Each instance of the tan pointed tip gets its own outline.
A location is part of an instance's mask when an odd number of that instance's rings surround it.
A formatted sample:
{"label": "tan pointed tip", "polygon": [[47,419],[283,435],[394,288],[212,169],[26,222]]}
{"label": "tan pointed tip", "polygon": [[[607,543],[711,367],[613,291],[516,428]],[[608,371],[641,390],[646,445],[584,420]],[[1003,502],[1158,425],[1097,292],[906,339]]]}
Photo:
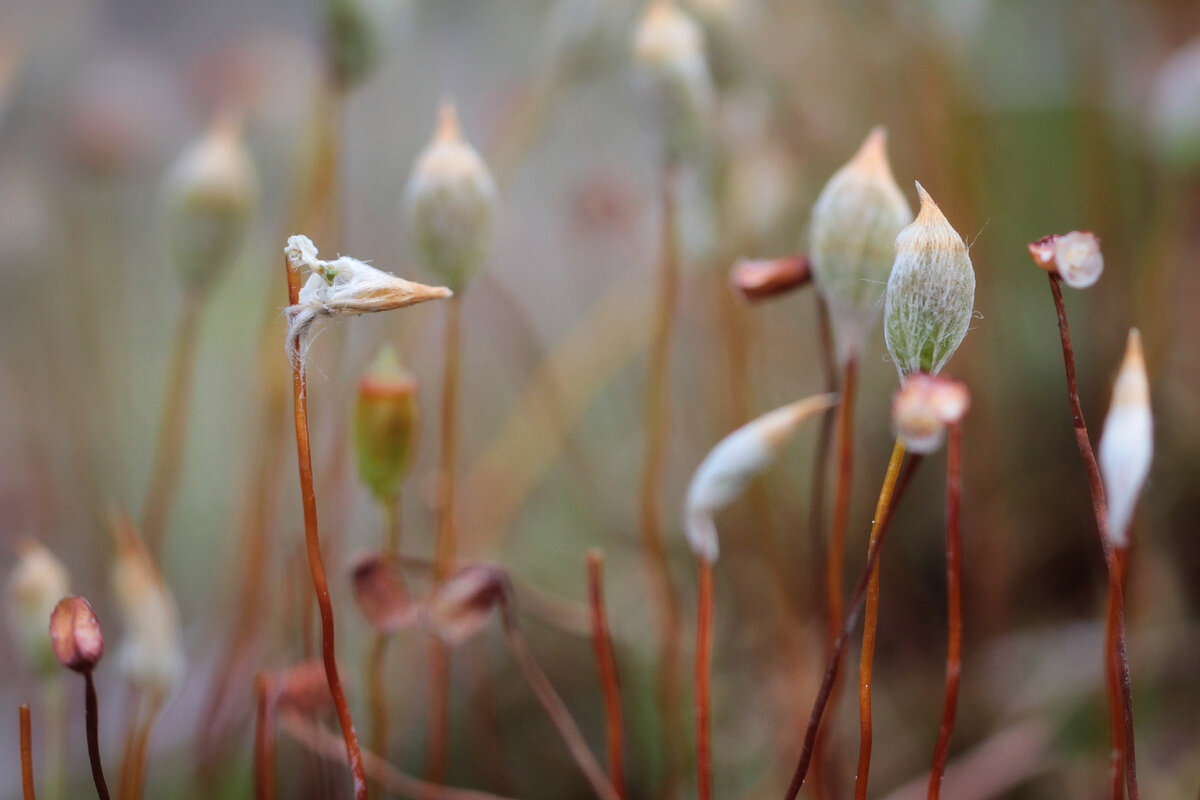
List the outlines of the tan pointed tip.
{"label": "tan pointed tip", "polygon": [[1125,357],[1126,363],[1136,366],[1144,371],[1144,359],[1142,342],[1140,332],[1138,328],[1135,327],[1130,329],[1127,339],[1127,347]]}
{"label": "tan pointed tip", "polygon": [[1140,334],[1138,328],[1131,328],[1128,336],[1126,350],[1115,383],[1113,401],[1113,406],[1149,406],[1149,386]]}
{"label": "tan pointed tip", "polygon": [[461,129],[455,104],[449,97],[441,101],[438,114],[438,121],[434,139],[437,143],[454,143],[462,141]]}
{"label": "tan pointed tip", "polygon": [[855,168],[887,180],[893,180],[891,168],[887,155],[887,128],[881,125],[873,128],[864,140],[851,162]]}
{"label": "tan pointed tip", "polygon": [[916,221],[922,223],[928,224],[936,221],[945,221],[945,216],[938,205],[920,183],[919,181],[914,181],[920,202],[920,207]]}

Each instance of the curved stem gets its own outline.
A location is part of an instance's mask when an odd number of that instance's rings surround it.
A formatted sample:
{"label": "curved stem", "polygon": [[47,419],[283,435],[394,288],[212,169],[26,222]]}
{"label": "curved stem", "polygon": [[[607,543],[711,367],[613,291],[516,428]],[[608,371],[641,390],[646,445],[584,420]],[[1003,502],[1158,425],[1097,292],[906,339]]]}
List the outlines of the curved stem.
{"label": "curved stem", "polygon": [[962,561],[960,533],[961,475],[961,423],[954,423],[949,427],[946,496],[947,622],[947,653],[944,710],[932,763],[927,800],[938,800],[949,752],[949,744],[955,723],[961,670],[962,614],[962,592],[961,581]]}
{"label": "curved stem", "polygon": [[876,547],[869,550],[866,562],[850,602],[848,610],[833,645],[822,681],[813,705],[797,764],[785,795],[785,800],[794,800],[804,783],[811,765],[820,724],[832,693],[833,686],[837,678],[842,655],[855,626],[864,603],[868,586],[895,510],[922,459],[918,454],[909,459],[895,485],[890,504],[885,507],[886,513],[876,514],[872,531],[877,543]]}
{"label": "curved stem", "polygon": [[[366,800],[367,788],[361,753],[354,726],[337,669],[333,610],[321,554],[308,424],[305,370],[301,361],[297,360],[293,364],[293,388],[294,418],[305,529],[306,550],[321,620],[322,656],[329,688],[336,708],[345,743],[349,765],[353,776],[355,800]],[[289,299],[292,306],[298,302],[300,276],[285,263],[289,288]]]}
{"label": "curved stem", "polygon": [[517,625],[511,609],[505,602],[501,607],[503,627],[511,651],[528,684],[565,742],[572,756],[597,795],[602,800],[621,800],[620,795],[612,784],[595,758],[564,703],[534,659]]}
{"label": "curved stem", "polygon": [[19,708],[20,756],[22,783],[23,800],[35,800],[34,776],[32,758],[32,738],[30,708],[28,704],[22,703]]}
{"label": "curved stem", "polygon": [[[867,791],[873,738],[872,719],[872,675],[878,616],[880,585],[880,564],[876,555],[870,574],[866,596],[866,606],[859,674],[860,742],[855,788],[855,800],[865,800]],[[897,437],[885,475],[875,513],[876,524],[872,528],[869,544],[869,553],[878,553],[881,548],[879,525],[878,520],[886,517],[905,452],[905,447],[902,441]]]}
{"label": "curved stem", "polygon": [[710,682],[712,647],[713,609],[713,564],[702,557],[698,563],[699,575],[696,660],[696,718],[698,789],[698,800],[712,800],[711,736],[711,697]]}
{"label": "curved stem", "polygon": [[598,550],[589,551],[587,560],[588,572],[589,598],[591,612],[593,645],[600,675],[605,707],[609,774],[612,783],[624,800],[625,796],[623,724],[619,679],[605,608],[603,589],[603,556]]}
{"label": "curved stem", "polygon": [[110,794],[104,777],[98,738],[98,702],[92,672],[89,670],[84,673],[85,683],[85,713],[88,749],[93,779],[97,792],[99,800],[110,800]]}
{"label": "curved stem", "polygon": [[256,720],[254,746],[255,788],[255,800],[276,800],[274,744],[274,737],[268,693],[268,681],[266,675],[261,673],[255,676],[254,685],[256,704]]}
{"label": "curved stem", "polygon": [[142,528],[147,546],[157,562],[161,557],[165,528],[178,491],[185,447],[187,440],[188,417],[199,334],[199,326],[206,297],[202,290],[192,289],[185,297],[182,316],[177,332],[165,387],[164,404],[142,521]]}

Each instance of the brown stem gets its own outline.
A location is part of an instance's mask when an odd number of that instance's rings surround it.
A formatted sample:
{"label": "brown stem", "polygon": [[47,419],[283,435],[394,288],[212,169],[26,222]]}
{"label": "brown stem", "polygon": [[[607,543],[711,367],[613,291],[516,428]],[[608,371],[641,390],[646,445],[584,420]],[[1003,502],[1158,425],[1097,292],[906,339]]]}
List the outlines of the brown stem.
{"label": "brown stem", "polygon": [[84,671],[85,685],[85,712],[88,748],[93,779],[97,792],[99,800],[110,800],[110,794],[104,776],[99,747],[98,726],[98,705],[92,670]]}
{"label": "brown stem", "polygon": [[944,708],[929,779],[928,800],[938,800],[949,752],[949,744],[955,723],[961,670],[962,618],[962,594],[961,579],[962,561],[960,533],[961,475],[961,422],[949,426],[946,495],[946,531],[948,635]]}
{"label": "brown stem", "polygon": [[675,220],[676,202],[676,176],[674,163],[668,163],[663,172],[661,184],[661,253],[658,274],[658,292],[647,365],[643,414],[644,454],[642,464],[639,504],[639,521],[644,554],[651,579],[659,631],[659,658],[657,684],[657,698],[663,725],[664,752],[668,791],[678,777],[680,729],[679,671],[681,652],[682,616],[670,573],[661,524],[661,497],[669,445],[669,376],[673,323],[676,311],[680,268]]}
{"label": "brown stem", "polygon": [[831,647],[844,612],[844,568],[846,541],[853,474],[853,419],[857,388],[857,362],[851,358],[844,365],[841,400],[838,407],[837,428],[837,465],[833,519],[826,561],[827,644]]}
{"label": "brown stem", "polygon": [[[304,514],[306,547],[309,565],[320,614],[322,641],[322,655],[327,679],[337,712],[345,743],[348,760],[353,777],[355,800],[367,800],[367,787],[358,740],[337,669],[333,610],[321,554],[309,435],[305,371],[301,360],[293,362],[293,402],[299,473]],[[288,283],[290,304],[295,305],[298,301],[300,278],[285,262]]]}
{"label": "brown stem", "polygon": [[153,691],[145,719],[137,729],[131,756],[131,762],[128,775],[130,784],[128,800],[138,800],[142,799],[145,775],[148,746],[151,732],[165,697],[161,692]]}
{"label": "brown stem", "polygon": [[[458,427],[457,422],[461,350],[461,292],[451,297],[446,307],[444,352],[445,358],[441,398],[440,447],[437,492],[437,528],[435,546],[434,578],[435,586],[441,583],[453,569],[456,553],[455,502]],[[449,685],[450,655],[445,643],[435,636],[430,637],[431,692],[429,731],[429,749],[426,768],[427,777],[435,784],[443,783],[447,767],[449,720]]]}
{"label": "brown stem", "polygon": [[[880,590],[880,564],[876,557],[871,571],[866,594],[866,605],[859,675],[860,744],[855,786],[855,800],[865,800],[867,791],[873,738],[872,717],[872,676],[877,627]],[[886,517],[905,451],[903,441],[898,438],[895,443],[880,493],[875,513],[876,521]],[[872,529],[869,544],[869,552],[878,552],[881,548],[878,522]]]}
{"label": "brown stem", "polygon": [[[368,704],[371,712],[369,741],[371,749],[386,756],[388,752],[388,707],[384,669],[390,636],[382,633],[375,633],[366,656],[364,670],[369,699]],[[384,515],[384,555],[389,558],[398,558],[401,533],[400,501],[398,495],[392,500],[381,503]]]}
{"label": "brown stem", "polygon": [[184,452],[187,440],[188,414],[199,334],[199,327],[206,296],[201,290],[193,289],[185,297],[182,316],[177,332],[165,387],[164,403],[150,479],[144,507],[142,530],[149,550],[156,561],[160,561],[166,524],[178,491]]}
{"label": "brown stem", "polygon": [[1050,272],[1049,279],[1060,333],[1073,427],[1087,479],[1099,536],[1109,575],[1110,596],[1115,583],[1117,590],[1116,650],[1107,647],[1105,653],[1107,691],[1111,709],[1119,697],[1121,708],[1120,714],[1110,710],[1110,736],[1114,751],[1110,759],[1110,769],[1116,770],[1118,764],[1124,764],[1125,781],[1130,800],[1138,799],[1133,733],[1131,686],[1125,644],[1123,605],[1120,570],[1112,544],[1102,477],[1092,447],[1080,404],[1072,342],[1058,275]]}
{"label": "brown stem", "polygon": [[19,708],[20,754],[23,800],[35,800],[34,774],[32,759],[32,738],[30,709],[29,705],[22,703]]}
{"label": "brown stem", "polygon": [[255,800],[275,800],[276,796],[274,737],[271,710],[269,704],[269,685],[267,676],[260,672],[254,679],[254,687],[256,702],[256,720],[254,746],[255,784]]}
{"label": "brown stem", "polygon": [[566,706],[534,659],[518,627],[512,609],[507,603],[503,603],[501,609],[504,632],[512,653],[527,682],[566,744],[572,756],[600,800],[621,800],[621,796],[613,785],[592,753]]}
{"label": "brown stem", "polygon": [[603,555],[597,550],[591,550],[587,558],[589,595],[591,611],[593,648],[595,652],[605,705],[608,762],[610,779],[623,800],[625,795],[623,724],[619,678],[604,603],[603,574]]}
{"label": "brown stem", "polygon": [[1124,576],[1115,576],[1110,571],[1109,578],[1105,635],[1105,669],[1107,704],[1109,719],[1111,744],[1109,782],[1109,800],[1123,800],[1125,793],[1125,756],[1119,659],[1117,642],[1121,608],[1121,592],[1113,590],[1114,576],[1117,582],[1123,582]]}
{"label": "brown stem", "polygon": [[696,702],[698,793],[699,800],[712,800],[711,737],[711,698],[710,683],[713,617],[713,564],[702,557],[698,562],[699,574],[696,660]]}
{"label": "brown stem", "polygon": [[823,715],[832,694],[832,690],[838,674],[842,654],[856,624],[866,598],[867,589],[896,508],[922,459],[918,454],[908,460],[895,486],[891,501],[884,514],[877,514],[873,526],[873,533],[876,537],[876,547],[869,550],[867,559],[828,659],[825,672],[812,709],[797,765],[785,796],[786,800],[794,800],[805,781],[813,758],[814,748]]}

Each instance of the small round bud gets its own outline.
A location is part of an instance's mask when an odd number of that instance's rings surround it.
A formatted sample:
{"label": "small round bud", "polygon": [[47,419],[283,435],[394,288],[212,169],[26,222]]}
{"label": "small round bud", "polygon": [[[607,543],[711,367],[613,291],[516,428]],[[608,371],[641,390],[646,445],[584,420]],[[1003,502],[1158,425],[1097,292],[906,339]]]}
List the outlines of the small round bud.
{"label": "small round bud", "polygon": [[1153,453],[1153,424],[1148,382],[1139,331],[1133,328],[1129,334],[1126,352],[1115,382],[1112,400],[1098,448],[1097,456],[1105,486],[1110,537],[1115,547],[1128,547],[1128,534],[1138,499],[1150,469]]}
{"label": "small round bud", "polygon": [[489,246],[497,191],[491,174],[477,151],[462,137],[456,112],[452,103],[442,103],[437,129],[430,144],[417,158],[405,192],[404,204],[408,223],[419,257],[426,267],[453,290],[461,290],[483,263]]}
{"label": "small round bud", "polygon": [[885,337],[888,349],[902,380],[917,372],[938,373],[956,351],[966,334],[973,314],[975,283],[975,276],[966,245],[919,182],[917,188],[921,201],[918,217],[900,232],[895,244],[896,257],[887,285],[885,301]]}
{"label": "small round bud", "polygon": [[379,633],[393,633],[406,627],[416,620],[418,607],[412,601],[406,589],[396,559],[376,554],[369,554],[359,559],[351,568],[352,587],[354,599],[367,622]]}
{"label": "small round bud", "polygon": [[360,478],[378,502],[394,502],[412,459],[418,419],[417,386],[414,377],[402,368],[392,348],[386,346],[380,352],[370,370],[359,382],[354,414],[354,441]]}
{"label": "small round bud", "polygon": [[830,178],[813,207],[810,231],[810,255],[815,283],[828,303],[839,362],[845,363],[859,355],[877,318],[880,302],[893,262],[897,235],[913,218],[909,205],[893,178],[886,152],[886,131],[881,126],[871,132],[853,158]]}
{"label": "small round bud", "polygon": [[380,61],[380,11],[371,0],[324,0],[325,48],[330,78],[338,91],[346,91],[366,80]]}
{"label": "small round bud", "polygon": [[651,0],[638,22],[634,37],[634,56],[654,96],[655,105],[660,114],[668,150],[677,153],[693,149],[704,136],[714,102],[712,82],[706,58],[703,32],[699,25],[672,0]]}
{"label": "small round bud", "polygon": [[54,608],[50,616],[49,630],[54,654],[62,665],[81,674],[89,672],[95,668],[103,656],[104,643],[99,621],[87,600],[80,596],[69,596],[62,599]]}
{"label": "small round bud", "polygon": [[508,589],[507,573],[501,567],[479,564],[463,566],[448,578],[437,590],[428,607],[429,621],[442,639],[453,645],[460,644],[475,635],[486,625],[492,609],[505,601]]}
{"label": "small round bud", "polygon": [[1167,165],[1183,171],[1192,171],[1200,168],[1200,37],[1182,47],[1171,56],[1158,72],[1152,88],[1150,110],[1151,133],[1160,159]]}
{"label": "small round bud", "polygon": [[56,669],[54,652],[46,637],[46,622],[59,600],[69,593],[69,578],[66,568],[48,549],[30,539],[19,545],[18,557],[8,580],[7,591],[9,623],[16,642],[17,648],[34,674],[45,675]]}
{"label": "small round bud", "polygon": [[1087,288],[1097,282],[1103,271],[1104,263],[1098,237],[1089,232],[1073,231],[1065,234],[1048,236],[1027,245],[1035,264],[1048,271],[1056,273],[1068,286],[1078,289]]}
{"label": "small round bud", "polygon": [[188,147],[171,167],[165,180],[163,192],[170,252],[176,267],[189,286],[207,287],[214,283],[232,264],[240,248],[257,203],[258,179],[252,159],[243,142],[239,125],[229,117],[217,118],[205,136]]}
{"label": "small round bud", "polygon": [[960,421],[969,407],[970,397],[965,384],[956,380],[922,373],[918,373],[909,377],[895,394],[892,409],[893,425],[898,436],[910,452],[917,454],[928,454],[937,450],[944,440],[946,427]]}

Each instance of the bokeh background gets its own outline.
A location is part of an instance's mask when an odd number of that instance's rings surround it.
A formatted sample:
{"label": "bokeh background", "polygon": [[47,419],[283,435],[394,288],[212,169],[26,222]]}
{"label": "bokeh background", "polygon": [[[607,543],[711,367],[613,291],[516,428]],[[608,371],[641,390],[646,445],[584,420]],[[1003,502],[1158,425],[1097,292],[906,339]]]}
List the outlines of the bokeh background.
{"label": "bokeh background", "polygon": [[[401,217],[401,191],[445,96],[456,101],[465,132],[493,168],[500,196],[492,254],[465,296],[460,496],[461,558],[502,562],[516,576],[531,645],[598,752],[603,748],[602,702],[585,622],[585,550],[602,548],[627,722],[630,797],[662,797],[666,747],[691,753],[691,727],[665,729],[655,709],[656,634],[636,518],[645,360],[660,243],[660,136],[652,103],[638,88],[630,43],[640,4],[619,0],[382,0],[372,12],[379,62],[366,78],[336,98],[328,85],[320,4],[269,0],[7,0],[0,8],[0,563],[7,572],[22,537],[35,537],[60,557],[115,641],[122,631],[109,584],[112,544],[103,519],[112,508],[140,509],[148,483],[171,346],[185,298],[162,234],[161,180],[170,163],[222,108],[238,107],[263,186],[252,231],[203,313],[181,491],[169,523],[162,572],[178,601],[188,659],[186,679],[164,708],[150,747],[148,797],[251,797],[252,673],[296,664],[311,645],[297,601],[308,588],[285,377],[283,241],[304,224],[324,255],[346,253],[424,281]],[[719,97],[705,148],[686,163],[679,212],[683,273],[669,378],[671,445],[662,499],[674,580],[691,631],[696,577],[677,517],[687,478],[711,445],[750,415],[823,389],[811,287],[752,307],[732,297],[727,276],[734,259],[802,253],[812,200],[875,124],[887,125],[893,172],[911,201],[919,179],[970,245],[978,282],[976,323],[947,371],[968,382],[975,402],[966,421],[964,499],[966,626],[964,684],[952,759],[965,777],[954,797],[1072,798],[1102,795],[1108,748],[1100,661],[1105,572],[1070,424],[1053,304],[1024,244],[1046,234],[1088,228],[1102,237],[1107,271],[1094,288],[1067,292],[1085,413],[1097,437],[1129,326],[1143,329],[1154,398],[1157,454],[1135,527],[1128,611],[1140,773],[1146,797],[1194,798],[1200,785],[1200,523],[1200,7],[1193,2],[1130,0],[694,0],[684,5],[703,22]],[[757,495],[722,517],[714,678],[715,773],[720,798],[780,797],[822,665],[819,555],[808,525],[816,424],[800,434]],[[356,716],[363,714],[360,667],[369,632],[351,601],[346,564],[380,540],[380,514],[355,478],[348,425],[357,379],[387,342],[421,382],[422,440],[404,495],[404,551],[430,555],[443,310],[434,304],[330,326],[311,349],[310,397],[320,504],[344,667]],[[940,715],[944,649],[943,455],[925,464],[902,507],[884,557],[872,796],[888,796],[926,773]],[[586,797],[589,790],[508,657],[495,623],[454,658],[450,784],[530,798]],[[877,331],[862,365],[849,576],[856,574],[891,439],[888,408],[897,379]],[[388,663],[397,766],[419,774],[424,759],[427,636],[402,633]],[[345,774],[280,734],[281,791],[288,797],[347,797]],[[100,665],[103,752],[115,772],[128,702],[118,670]],[[6,633],[0,651],[0,706],[5,716],[39,690]],[[69,688],[68,797],[90,793],[76,680]],[[208,714],[221,655],[241,618],[254,622],[220,707]],[[16,725],[0,729],[0,796],[18,797]],[[856,716],[847,701],[836,718],[843,784],[850,779]],[[313,189],[313,156],[336,140],[333,189]],[[250,536],[267,542],[268,557],[246,578]]]}

